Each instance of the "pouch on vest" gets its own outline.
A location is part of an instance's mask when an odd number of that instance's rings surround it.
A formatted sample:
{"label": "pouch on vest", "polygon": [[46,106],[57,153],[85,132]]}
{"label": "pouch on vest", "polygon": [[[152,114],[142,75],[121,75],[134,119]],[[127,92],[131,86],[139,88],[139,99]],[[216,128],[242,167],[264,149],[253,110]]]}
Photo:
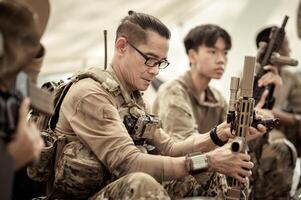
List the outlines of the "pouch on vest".
{"label": "pouch on vest", "polygon": [[63,193],[65,197],[67,196],[71,198],[85,198],[90,195],[91,195],[99,190],[104,180],[105,168],[92,152],[79,141],[74,141],[67,144],[64,148],[60,157],[55,171],[54,188],[60,192],[58,193]]}
{"label": "pouch on vest", "polygon": [[[124,115],[123,118],[123,122],[128,132],[136,145],[143,145],[147,139],[151,139],[152,135],[158,127],[160,125],[160,121],[159,118],[153,115],[147,114],[137,106],[133,106],[129,108],[129,113]],[[127,110],[125,109],[119,109],[123,112],[121,113],[124,114],[123,110]]]}
{"label": "pouch on vest", "polygon": [[45,145],[42,150],[38,161],[31,163],[27,168],[27,173],[30,178],[36,181],[42,182],[44,181],[48,181],[51,176],[53,173],[53,167],[55,155],[55,153],[57,141],[54,137],[51,137],[49,133],[45,132],[42,132],[41,135],[44,141]]}
{"label": "pouch on vest", "polygon": [[[30,121],[34,121],[37,125],[45,145],[42,150],[38,160],[28,165],[27,169],[27,173],[30,178],[36,181],[42,182],[47,181],[53,176],[54,170],[54,165],[55,159],[58,140],[57,136],[54,133],[49,127],[49,122],[50,118],[35,110],[32,110],[31,113]],[[57,95],[58,91],[63,88],[65,84],[62,82],[57,83],[53,82],[48,82],[44,84],[43,83],[42,88],[48,90],[48,91]],[[57,100],[55,100],[54,104],[56,104]]]}
{"label": "pouch on vest", "polygon": [[[47,117],[35,110],[32,111],[30,120],[36,122],[38,127],[40,131],[45,144],[45,146],[42,150],[39,160],[31,164],[27,168],[27,172],[29,177],[34,180],[39,181],[53,181],[54,173],[56,167],[58,163],[58,157],[60,157],[64,147],[71,140],[69,140],[63,136],[58,137],[54,131],[59,118],[59,114],[61,105],[65,96],[72,85],[75,82],[85,78],[91,78],[95,79],[95,77],[89,74],[77,74],[73,76],[69,82],[65,83],[61,81],[57,83],[55,82],[47,82],[41,86],[43,88],[54,94],[54,113],[51,118]],[[59,184],[59,181],[56,183]],[[94,162],[91,163],[94,164]]]}

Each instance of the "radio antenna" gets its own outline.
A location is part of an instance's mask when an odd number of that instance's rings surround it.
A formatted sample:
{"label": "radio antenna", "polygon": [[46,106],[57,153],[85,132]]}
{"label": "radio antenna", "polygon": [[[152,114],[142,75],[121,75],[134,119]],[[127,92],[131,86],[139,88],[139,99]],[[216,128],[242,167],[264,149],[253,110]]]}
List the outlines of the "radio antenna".
{"label": "radio antenna", "polygon": [[104,68],[106,71],[107,67],[107,30],[104,30]]}

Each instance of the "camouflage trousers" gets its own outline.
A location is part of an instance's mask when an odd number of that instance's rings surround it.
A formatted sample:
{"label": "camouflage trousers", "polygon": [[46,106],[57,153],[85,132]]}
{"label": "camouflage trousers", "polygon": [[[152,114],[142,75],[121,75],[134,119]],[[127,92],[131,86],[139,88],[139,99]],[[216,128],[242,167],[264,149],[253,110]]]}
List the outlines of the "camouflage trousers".
{"label": "camouflage trousers", "polygon": [[212,197],[216,197],[213,199],[224,199],[225,194],[226,190],[226,180],[224,176],[220,174],[214,173],[203,173],[195,176],[187,176],[182,179],[175,180],[163,183],[164,187],[148,174],[142,173],[132,173],[121,178],[111,183],[105,187],[99,192],[92,196],[89,200],[107,200],[112,199],[116,200],[123,199],[121,200],[138,199],[158,199],[162,200],[175,199],[186,197],[201,196]]}
{"label": "camouflage trousers", "polygon": [[277,139],[279,140],[272,141],[264,145],[263,148],[262,155],[256,168],[256,174],[255,172],[253,178],[256,182],[251,183],[253,188],[253,195],[254,199],[259,200],[286,200],[290,198],[290,191],[292,184],[292,179],[294,171],[295,163],[294,154],[296,154],[296,150],[292,147],[287,145],[287,143],[282,139]]}
{"label": "camouflage trousers", "polygon": [[185,177],[181,179],[164,182],[163,184],[168,193],[172,200],[173,199],[187,197],[203,196],[204,197],[214,197],[214,199],[222,200],[226,198],[225,197],[227,189],[227,181],[225,176],[221,174],[217,173],[211,173],[207,172],[209,173],[201,173],[197,175],[192,176],[190,175]]}
{"label": "camouflage trousers", "polygon": [[159,183],[151,176],[147,174],[139,172],[135,172],[137,173],[132,173],[123,177],[122,177],[111,183],[105,187],[99,192],[92,196],[89,200],[147,200],[145,199],[152,200],[170,200],[170,198],[165,190],[160,183]]}

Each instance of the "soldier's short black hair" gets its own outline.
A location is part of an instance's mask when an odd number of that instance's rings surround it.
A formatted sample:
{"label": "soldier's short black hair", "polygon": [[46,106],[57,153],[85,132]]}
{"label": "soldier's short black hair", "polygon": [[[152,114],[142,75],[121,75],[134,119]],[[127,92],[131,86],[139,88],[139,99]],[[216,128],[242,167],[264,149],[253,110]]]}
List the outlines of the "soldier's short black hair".
{"label": "soldier's short black hair", "polygon": [[197,51],[198,47],[203,44],[208,47],[214,47],[215,44],[218,39],[218,38],[222,38],[224,40],[225,44],[227,50],[231,49],[232,44],[231,43],[231,37],[226,30],[216,25],[212,24],[203,24],[205,25],[201,25],[194,27],[196,28],[191,29],[184,39],[184,44],[186,52],[187,54],[190,49],[193,49]]}
{"label": "soldier's short black hair", "polygon": [[262,42],[267,42],[268,44],[269,40],[269,37],[271,33],[272,29],[276,28],[280,28],[276,26],[270,26],[268,27],[267,27],[258,32],[256,36],[256,44],[257,48],[259,47],[259,43]]}
{"label": "soldier's short black hair", "polygon": [[121,22],[117,29],[116,34],[116,41],[118,37],[123,36],[127,38],[132,44],[145,43],[147,40],[147,36],[145,31],[149,30],[153,31],[157,33],[161,36],[167,39],[170,39],[170,34],[171,36],[169,29],[158,19],[153,16],[144,13],[140,13],[132,11],[129,11],[127,16],[121,20]]}

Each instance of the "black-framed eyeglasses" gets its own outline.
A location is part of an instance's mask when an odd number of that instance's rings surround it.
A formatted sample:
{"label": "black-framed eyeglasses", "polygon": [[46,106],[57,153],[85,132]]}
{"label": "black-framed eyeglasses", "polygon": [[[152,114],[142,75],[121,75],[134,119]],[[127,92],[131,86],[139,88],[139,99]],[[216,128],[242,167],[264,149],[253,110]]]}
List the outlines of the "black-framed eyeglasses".
{"label": "black-framed eyeglasses", "polygon": [[145,59],[145,63],[143,63],[149,67],[154,67],[158,66],[159,69],[163,69],[167,67],[170,63],[165,59],[159,60],[155,58],[149,57],[143,53],[133,45],[129,42],[126,42],[134,49]]}

